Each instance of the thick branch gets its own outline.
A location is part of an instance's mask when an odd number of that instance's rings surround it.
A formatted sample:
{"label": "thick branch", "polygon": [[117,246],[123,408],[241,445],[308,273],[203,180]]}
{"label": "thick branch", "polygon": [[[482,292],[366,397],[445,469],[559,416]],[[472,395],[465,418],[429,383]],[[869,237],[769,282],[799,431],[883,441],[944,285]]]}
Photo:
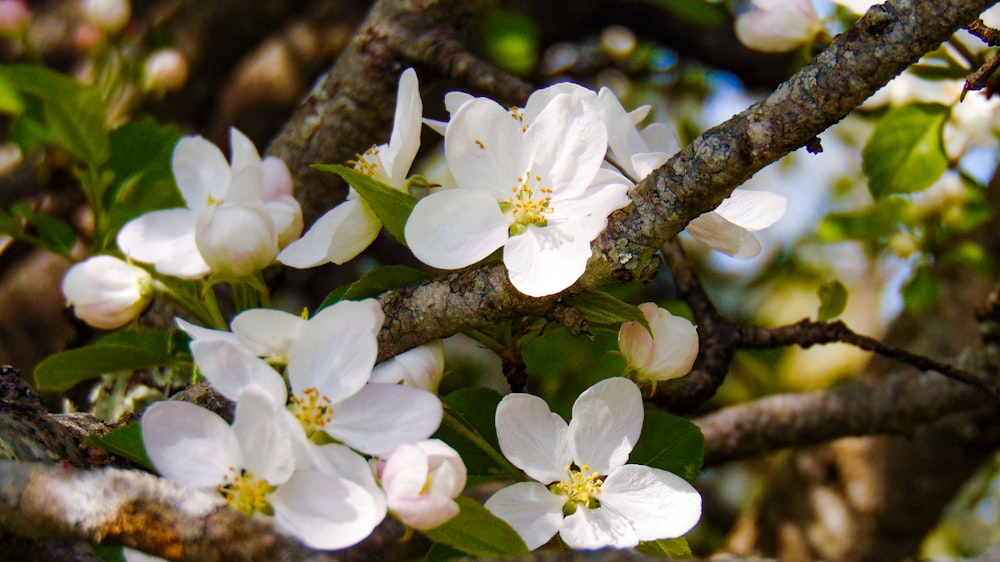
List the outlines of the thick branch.
{"label": "thick branch", "polygon": [[[595,253],[586,276],[567,292],[579,292],[610,283],[649,278],[657,265],[653,253],[694,218],[718,205],[732,190],[762,168],[804,144],[841,119],[885,83],[950,36],[953,31],[971,21],[994,0],[923,2],[897,0],[874,8],[814,60],[768,98],[699,137],[633,190],[633,205],[612,215],[608,228],[594,244]],[[503,266],[492,264],[383,295],[380,299],[389,319],[380,335],[380,355],[387,358],[416,345],[482,325],[484,321],[539,313],[554,304],[556,298],[534,299],[517,293],[508,283]]]}

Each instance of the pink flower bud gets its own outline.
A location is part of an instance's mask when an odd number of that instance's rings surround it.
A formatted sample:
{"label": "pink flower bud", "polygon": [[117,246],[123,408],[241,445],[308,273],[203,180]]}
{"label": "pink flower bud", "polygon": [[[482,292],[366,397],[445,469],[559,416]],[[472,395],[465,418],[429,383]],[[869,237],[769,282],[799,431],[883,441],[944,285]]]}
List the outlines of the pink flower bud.
{"label": "pink flower bud", "polygon": [[221,204],[206,210],[199,219],[195,235],[195,239],[199,253],[213,272],[228,276],[243,277],[254,274],[274,262],[278,252],[277,239],[273,223],[267,211],[263,206],[250,204]]}
{"label": "pink flower bud", "polygon": [[63,279],[62,290],[69,306],[73,306],[75,315],[88,324],[97,328],[108,330],[118,328],[130,322],[144,310],[151,300],[153,292],[152,278],[148,272],[111,256],[102,255],[90,258],[71,267]]}
{"label": "pink flower bud", "polygon": [[16,35],[24,31],[30,23],[32,15],[30,8],[21,0],[0,0],[0,34],[9,35]]}
{"label": "pink flower bud", "polygon": [[428,530],[439,526],[458,514],[459,508],[454,500],[464,489],[467,477],[467,469],[457,452],[442,441],[433,439],[410,444],[400,445],[394,449],[387,459],[378,469],[378,475],[386,495],[388,509],[403,523],[418,530]]}
{"label": "pink flower bud", "polygon": [[672,315],[669,311],[658,307],[655,303],[645,303],[639,306],[650,326],[652,333],[636,321],[622,323],[618,339],[620,351],[630,367],[636,372],[639,379],[659,381],[681,377],[691,370],[698,353],[698,338],[695,326],[685,318]]}
{"label": "pink flower bud", "polygon": [[189,73],[189,68],[187,60],[181,52],[172,48],[164,48],[153,52],[146,60],[144,66],[144,88],[148,91],[170,91],[179,90],[186,83]]}
{"label": "pink flower bud", "polygon": [[753,0],[753,9],[737,17],[735,29],[736,35],[740,42],[752,49],[764,52],[788,52],[809,41],[822,30],[822,22],[816,12],[811,0]]}
{"label": "pink flower bud", "polygon": [[84,15],[87,21],[107,33],[116,33],[122,30],[128,22],[131,16],[131,7],[128,0],[85,0],[84,9]]}

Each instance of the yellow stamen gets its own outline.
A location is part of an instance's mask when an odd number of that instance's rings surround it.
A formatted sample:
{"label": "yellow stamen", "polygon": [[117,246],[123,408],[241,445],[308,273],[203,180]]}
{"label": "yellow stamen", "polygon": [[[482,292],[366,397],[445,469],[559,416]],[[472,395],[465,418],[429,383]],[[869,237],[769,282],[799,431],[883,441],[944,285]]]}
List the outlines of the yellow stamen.
{"label": "yellow stamen", "polygon": [[588,474],[589,468],[586,464],[575,469],[571,466],[565,466],[569,478],[555,483],[548,488],[555,494],[567,496],[567,502],[564,507],[564,511],[567,515],[573,513],[580,506],[587,508],[595,508],[600,505],[596,496],[600,495],[603,479],[597,471]]}
{"label": "yellow stamen", "polygon": [[[503,206],[503,211],[512,214],[514,222],[510,230],[511,235],[523,233],[528,225],[547,226],[547,220],[546,213],[552,213],[551,198],[552,189],[541,186],[542,178],[538,175],[532,175],[529,170],[523,177],[517,177],[518,185],[512,187],[513,194]],[[542,196],[535,198],[535,192],[531,186],[533,182],[537,187],[537,192]]]}
{"label": "yellow stamen", "polygon": [[310,438],[316,433],[323,431],[325,426],[332,420],[333,410],[330,406],[331,402],[325,395],[321,396],[317,388],[308,388],[298,396],[293,396],[290,400],[289,409],[300,422]]}
{"label": "yellow stamen", "polygon": [[265,497],[276,489],[265,480],[256,478],[251,471],[243,470],[238,471],[234,468],[230,467],[231,474],[227,475],[223,484],[216,487],[217,491],[225,498],[226,504],[243,512],[250,515],[258,511],[268,515],[273,515],[273,509],[267,501]]}

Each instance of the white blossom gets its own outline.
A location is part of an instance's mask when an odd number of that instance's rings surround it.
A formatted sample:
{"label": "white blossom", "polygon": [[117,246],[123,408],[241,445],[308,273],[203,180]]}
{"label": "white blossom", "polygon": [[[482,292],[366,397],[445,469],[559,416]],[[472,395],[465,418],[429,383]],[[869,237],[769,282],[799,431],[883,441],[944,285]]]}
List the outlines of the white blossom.
{"label": "white blossom", "polygon": [[134,266],[112,256],[103,255],[90,258],[71,267],[63,278],[62,291],[69,306],[73,306],[75,315],[88,324],[97,328],[109,330],[121,327],[135,319],[149,304],[153,295],[153,283],[151,275],[140,267]]}
{"label": "white blossom", "polygon": [[440,382],[444,375],[444,365],[445,361],[443,339],[432,342],[404,352],[376,366],[372,374],[371,382],[394,384],[400,383],[430,392],[437,393]]}
{"label": "white blossom", "polygon": [[689,373],[698,355],[698,339],[696,327],[685,318],[673,315],[665,309],[659,307],[654,303],[645,303],[638,306],[649,323],[650,331],[638,322],[632,321],[623,323],[620,329],[618,338],[619,348],[630,368],[634,370],[639,380],[660,381],[681,377]]}
{"label": "white blossom", "polygon": [[442,441],[435,439],[397,446],[385,460],[379,463],[378,474],[387,498],[388,510],[405,524],[419,530],[428,530],[439,526],[458,514],[460,509],[454,499],[464,490],[467,474],[466,467],[457,452]]}

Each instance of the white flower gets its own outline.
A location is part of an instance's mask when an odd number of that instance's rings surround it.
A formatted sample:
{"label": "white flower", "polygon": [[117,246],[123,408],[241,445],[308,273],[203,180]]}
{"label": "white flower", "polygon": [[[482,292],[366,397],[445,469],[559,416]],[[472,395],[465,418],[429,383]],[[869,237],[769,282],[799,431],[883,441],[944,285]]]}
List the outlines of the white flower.
{"label": "white flower", "polygon": [[531,550],[542,546],[558,532],[562,540],[572,549],[625,548],[635,546],[638,542],[678,537],[690,530],[701,516],[701,497],[692,486],[675,474],[642,465],[625,465],[641,431],[643,419],[642,400],[637,386],[627,379],[615,378],[601,381],[583,393],[574,405],[570,424],[550,411],[544,400],[529,394],[510,394],[501,401],[496,412],[497,433],[503,454],[535,481],[518,483],[498,491],[484,505],[517,531]]}
{"label": "white flower", "polygon": [[811,0],[753,0],[753,8],[737,17],[735,25],[735,32],[739,41],[749,48],[765,52],[786,52],[808,42],[823,29],[821,20],[817,14]]}
{"label": "white flower", "polygon": [[503,260],[515,289],[533,297],[553,294],[566,289],[580,278],[591,255],[590,244],[606,226],[608,214],[629,204],[627,180],[618,174],[601,168],[607,144],[607,132],[594,103],[580,94],[558,93],[527,107],[508,111],[490,99],[477,98],[463,102],[446,127],[445,146],[447,162],[459,187],[429,195],[416,205],[405,227],[405,237],[415,256],[430,266],[452,270],[476,263],[503,246]]}
{"label": "white flower", "polygon": [[[343,301],[322,310],[308,321],[282,311],[252,310],[244,312],[232,321],[233,334],[194,327],[180,320],[178,324],[194,336],[190,348],[199,369],[210,383],[224,396],[234,401],[249,384],[261,386],[276,404],[286,405],[301,427],[303,439],[323,439],[323,433],[367,454],[386,454],[399,444],[426,439],[438,428],[442,415],[442,407],[438,398],[429,392],[406,386],[368,383],[378,352],[376,337],[383,323],[383,316],[376,300]],[[283,366],[292,393],[288,396],[284,379],[271,365]]]}
{"label": "white flower", "polygon": [[400,383],[437,394],[438,387],[444,374],[444,349],[443,340],[437,340],[407,351],[392,358],[376,366],[372,374],[370,382],[379,383],[395,384]]}
{"label": "white flower", "polygon": [[[352,187],[345,201],[319,218],[302,238],[286,247],[277,258],[281,262],[294,268],[311,268],[331,262],[341,265],[354,258],[372,243],[382,228],[382,222]],[[407,191],[407,174],[419,148],[422,108],[416,73],[413,69],[406,69],[400,77],[393,129],[389,143],[372,147],[359,158],[354,169],[401,191]]]}
{"label": "white flower", "polygon": [[262,161],[251,141],[236,129],[231,129],[232,165],[228,163],[219,148],[201,137],[184,137],[175,147],[172,163],[175,180],[188,207],[155,211],[131,220],[118,234],[117,242],[120,249],[133,260],[153,264],[159,273],[196,280],[212,272],[235,276],[250,274],[273,261],[280,244],[296,237],[301,231],[301,208],[291,195],[291,176],[283,162],[271,156]]}
{"label": "white flower", "polygon": [[639,306],[650,326],[652,334],[638,322],[632,321],[623,323],[619,331],[618,340],[619,348],[630,368],[635,370],[640,380],[661,381],[685,376],[691,369],[697,357],[699,345],[697,331],[694,325],[685,318],[673,315],[665,309],[659,307],[654,303],[645,303]]}
{"label": "white flower", "polygon": [[143,440],[151,461],[163,476],[178,483],[210,493],[222,494],[227,504],[248,514],[271,517],[278,528],[297,537],[312,548],[335,549],[347,547],[367,537],[379,522],[378,503],[367,490],[352,481],[315,470],[297,470],[291,440],[279,418],[280,411],[265,392],[251,385],[241,395],[237,405],[235,421],[232,427],[214,413],[195,405],[179,401],[165,401],[154,404],[144,414],[142,424]]}
{"label": "white flower", "polygon": [[75,315],[88,324],[97,328],[109,330],[121,327],[136,318],[150,303],[153,293],[153,282],[149,272],[111,256],[102,255],[90,258],[71,267],[63,278],[62,291],[69,306],[73,306]]}
{"label": "white flower", "polygon": [[[704,214],[689,223],[685,230],[698,240],[728,255],[742,259],[754,257],[761,252],[760,242],[749,232],[769,227],[783,217],[787,207],[787,199],[772,192],[737,189],[714,210]],[[605,87],[599,94],[601,111],[608,128],[609,156],[634,182],[640,181],[668,160],[680,148],[677,140],[666,126],[655,123],[640,131],[635,127],[633,115],[626,113],[617,97]]]}
{"label": "white flower", "polygon": [[456,451],[441,441],[434,439],[399,446],[379,465],[378,474],[387,498],[388,510],[405,524],[419,530],[428,530],[439,526],[458,514],[460,509],[454,499],[464,490],[467,474],[466,467]]}

